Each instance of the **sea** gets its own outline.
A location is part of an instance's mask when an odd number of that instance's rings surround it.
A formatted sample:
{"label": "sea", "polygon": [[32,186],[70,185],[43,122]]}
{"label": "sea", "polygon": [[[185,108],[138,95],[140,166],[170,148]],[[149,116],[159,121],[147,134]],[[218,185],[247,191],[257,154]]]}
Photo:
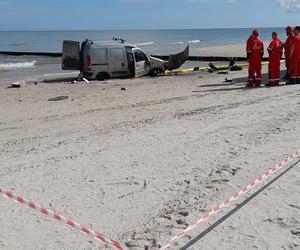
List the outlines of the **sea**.
{"label": "sea", "polygon": [[[245,43],[249,36],[252,29],[248,28],[235,28],[231,29],[194,29],[150,30],[124,30],[74,31],[0,31],[0,51],[35,52],[61,52],[63,40],[85,41],[85,39],[98,40],[110,40],[114,37],[121,38],[139,47],[149,54],[153,55],[167,55],[177,53],[184,49],[188,44],[190,47],[190,55],[201,56],[197,50],[199,48],[223,45],[240,44]],[[43,56],[9,56],[0,54],[0,83],[15,80],[23,79],[27,80],[35,77],[37,81],[45,75],[58,74],[69,74],[61,70],[61,58],[55,58]],[[285,38],[285,29],[282,27],[274,28],[260,28],[261,39],[269,41],[273,31],[277,31],[281,38]],[[196,63],[200,67],[203,63]]]}

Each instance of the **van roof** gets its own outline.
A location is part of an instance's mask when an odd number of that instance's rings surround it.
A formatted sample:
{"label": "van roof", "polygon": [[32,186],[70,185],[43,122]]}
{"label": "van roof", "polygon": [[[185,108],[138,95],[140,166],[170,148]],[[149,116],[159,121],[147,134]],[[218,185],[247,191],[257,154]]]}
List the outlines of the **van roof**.
{"label": "van roof", "polygon": [[121,41],[109,40],[101,40],[103,41],[99,40],[101,41],[92,41],[94,45],[99,46],[115,46],[122,47],[126,46],[135,47],[135,46],[125,41],[123,44]]}

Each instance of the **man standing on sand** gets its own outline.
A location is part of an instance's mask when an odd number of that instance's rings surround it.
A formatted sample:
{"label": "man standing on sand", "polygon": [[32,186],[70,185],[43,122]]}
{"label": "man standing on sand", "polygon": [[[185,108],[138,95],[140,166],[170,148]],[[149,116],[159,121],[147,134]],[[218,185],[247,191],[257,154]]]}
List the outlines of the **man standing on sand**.
{"label": "man standing on sand", "polygon": [[252,39],[247,40],[247,56],[249,63],[249,76],[248,83],[247,87],[251,87],[255,84],[256,87],[259,87],[261,85],[262,77],[261,71],[262,67],[261,63],[264,52],[264,45],[262,41],[258,38],[259,34],[258,30],[253,30],[252,35]]}
{"label": "man standing on sand", "polygon": [[278,34],[275,32],[273,32],[272,35],[272,39],[273,39],[268,48],[269,56],[269,84],[266,84],[266,86],[278,86],[280,81],[280,62],[282,55],[283,45],[281,41],[281,40],[278,39]]}
{"label": "man standing on sand", "polygon": [[290,80],[291,72],[291,65],[290,54],[291,46],[293,39],[293,28],[290,26],[289,25],[286,29],[287,35],[288,36],[286,42],[284,44],[285,53],[286,65],[287,72],[286,73],[285,79]]}
{"label": "man standing on sand", "polygon": [[291,79],[289,83],[287,84],[300,84],[300,26],[296,26],[294,29],[294,37],[291,44],[290,56],[291,64]]}

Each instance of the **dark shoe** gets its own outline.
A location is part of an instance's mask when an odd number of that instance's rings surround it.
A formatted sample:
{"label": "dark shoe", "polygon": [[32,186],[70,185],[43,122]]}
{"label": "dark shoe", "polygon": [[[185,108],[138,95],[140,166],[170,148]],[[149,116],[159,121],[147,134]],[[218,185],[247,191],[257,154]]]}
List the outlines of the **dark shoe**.
{"label": "dark shoe", "polygon": [[293,85],[297,83],[297,79],[294,77],[295,78],[291,78],[287,84],[289,85]]}
{"label": "dark shoe", "polygon": [[290,81],[285,84],[287,85],[293,85],[297,84],[293,81]]}

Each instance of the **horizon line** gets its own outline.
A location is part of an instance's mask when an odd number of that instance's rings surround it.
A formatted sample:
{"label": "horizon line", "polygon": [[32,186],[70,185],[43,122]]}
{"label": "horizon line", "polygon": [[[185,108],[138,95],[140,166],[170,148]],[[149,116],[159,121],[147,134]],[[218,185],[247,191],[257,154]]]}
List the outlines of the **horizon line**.
{"label": "horizon line", "polygon": [[277,27],[235,27],[207,28],[161,28],[155,29],[155,28],[135,29],[47,29],[43,30],[39,29],[33,30],[0,30],[0,32],[57,32],[76,31],[151,31],[178,30],[211,30],[230,29],[266,29],[277,28],[275,29],[281,28],[285,28],[285,26]]}

